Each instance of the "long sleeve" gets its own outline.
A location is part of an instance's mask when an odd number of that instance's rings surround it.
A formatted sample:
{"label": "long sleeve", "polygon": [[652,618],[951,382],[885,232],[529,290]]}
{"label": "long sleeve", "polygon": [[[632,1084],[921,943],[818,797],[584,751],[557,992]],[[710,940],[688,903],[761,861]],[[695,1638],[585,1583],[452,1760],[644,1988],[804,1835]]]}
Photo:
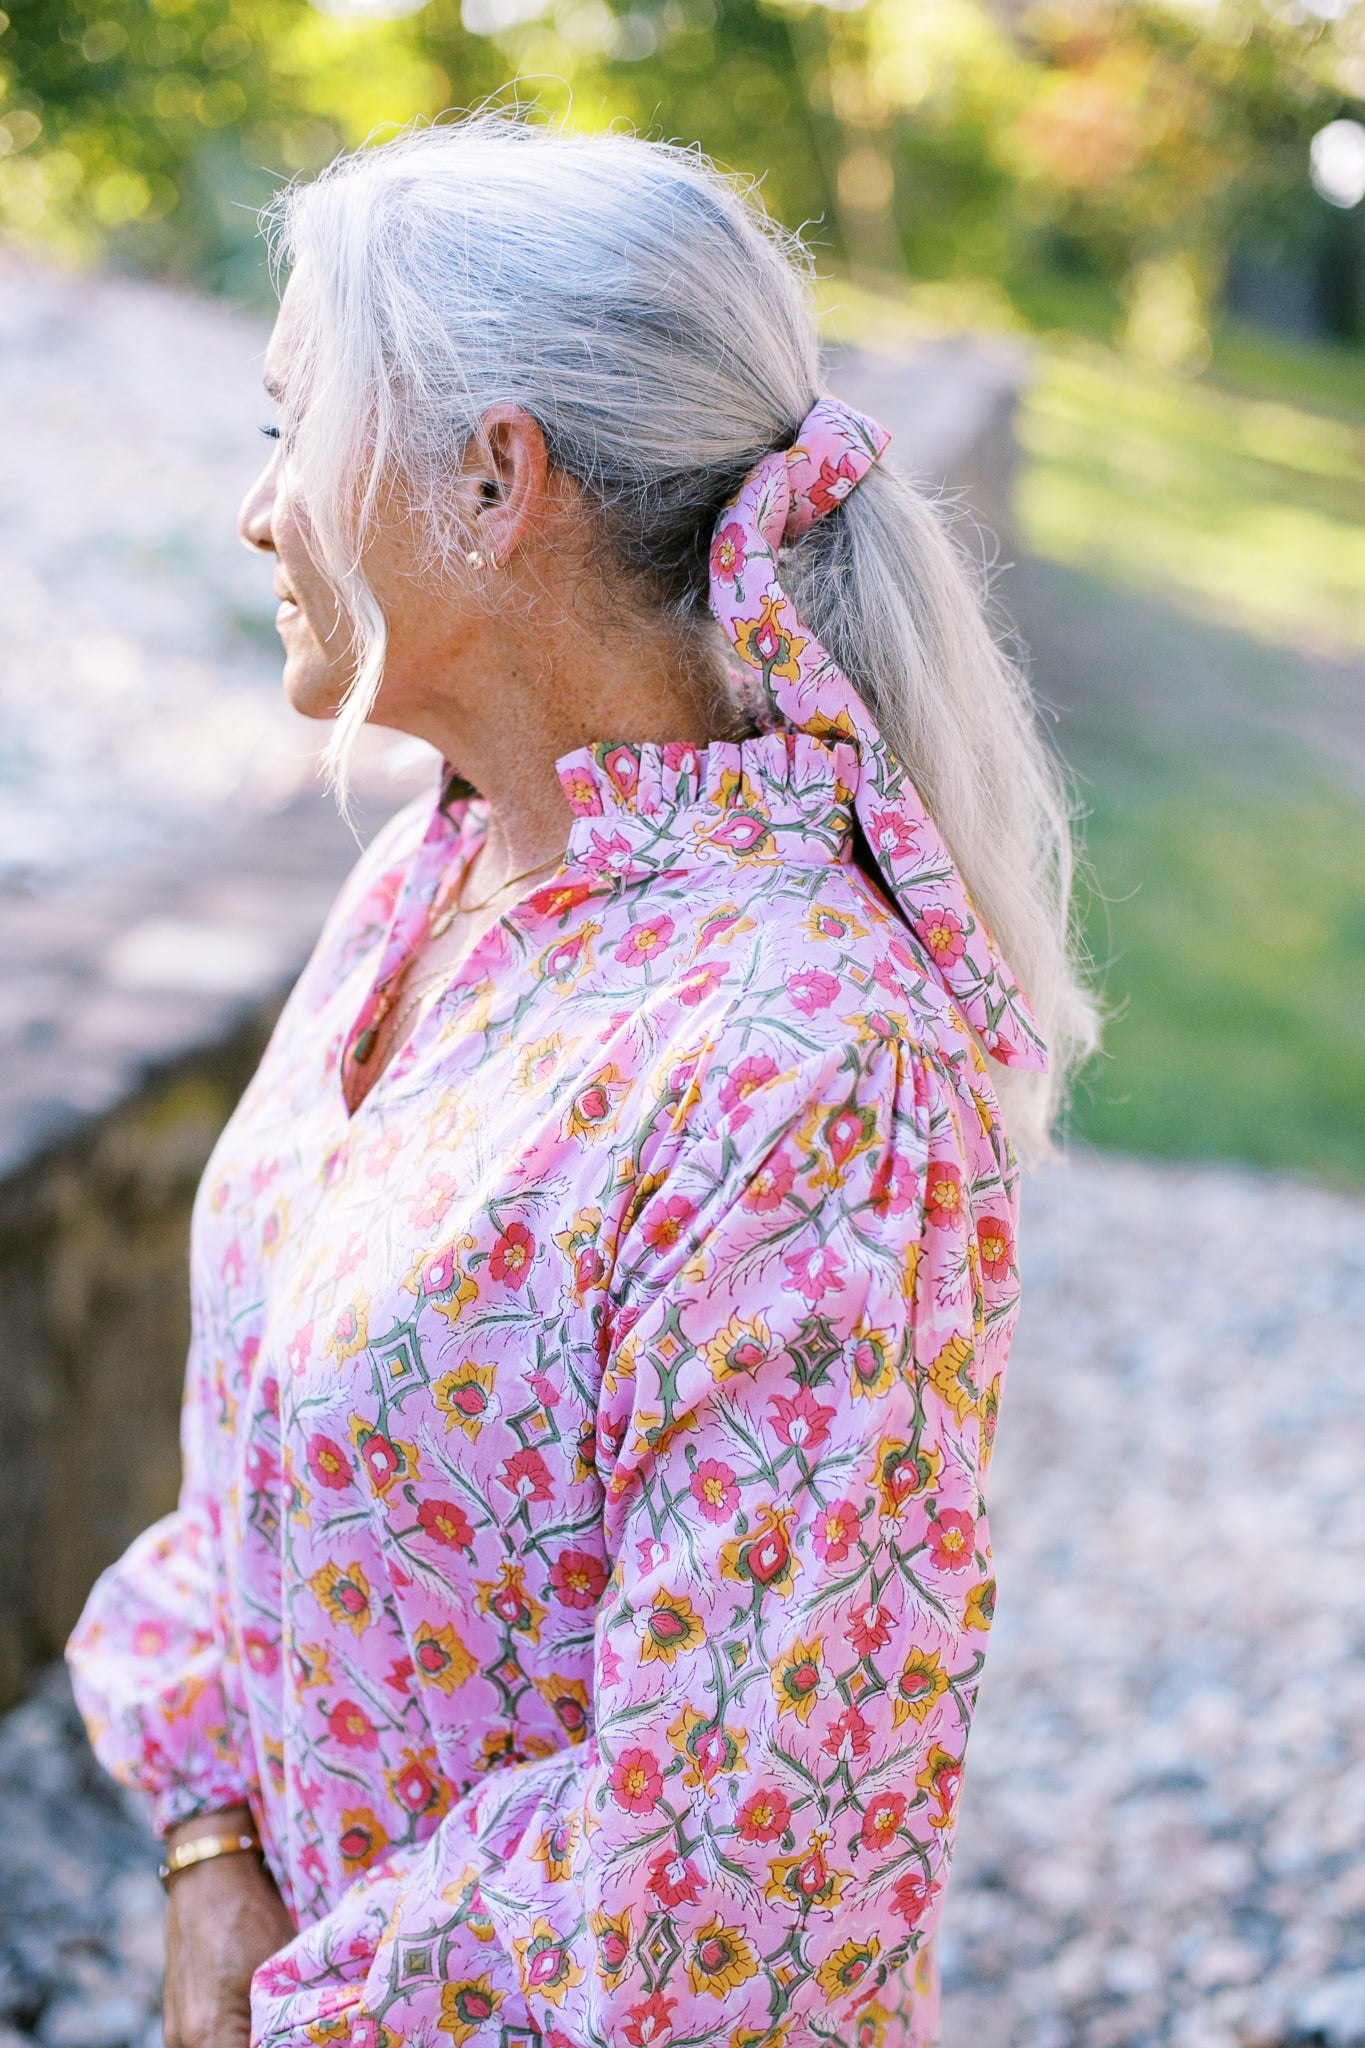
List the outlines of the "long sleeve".
{"label": "long sleeve", "polygon": [[597,1430],[611,1573],[597,1605],[588,1738],[573,1748],[499,1770],[457,1798],[429,1842],[382,1862],[256,1977],[253,2038],[274,2048],[341,2037],[381,2048],[412,2038],[491,2044],[519,2010],[553,2048],[713,2041],[746,2048],[852,2041],[857,2018],[889,2009],[935,1927],[993,1591],[980,1480],[1014,1300],[1008,1155],[959,1125],[952,1079],[929,1053],[869,1030],[867,1044],[834,1046],[785,1075],[767,1058],[722,1062],[711,1118],[646,1190],[619,1248]]}
{"label": "long sleeve", "polygon": [[178,1507],[144,1532],[96,1582],[66,1650],[73,1688],[99,1760],[118,1780],[149,1797],[152,1828],[160,1834],[195,1812],[243,1803],[253,1790],[235,1751],[224,1681],[222,1641],[213,1616],[221,1566],[213,1491],[208,1478],[219,1397],[207,1370],[203,1343],[197,1337],[191,1348],[181,1428],[183,1476]]}

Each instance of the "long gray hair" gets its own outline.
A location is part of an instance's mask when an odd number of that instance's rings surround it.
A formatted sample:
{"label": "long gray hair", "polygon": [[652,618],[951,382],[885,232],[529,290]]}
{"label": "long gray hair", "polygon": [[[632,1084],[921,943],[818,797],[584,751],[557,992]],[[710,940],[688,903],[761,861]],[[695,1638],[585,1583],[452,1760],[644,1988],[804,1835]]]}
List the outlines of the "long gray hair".
{"label": "long gray hair", "polygon": [[[490,405],[516,402],[541,424],[552,463],[577,481],[600,517],[609,553],[681,637],[709,635],[707,552],[715,516],[762,453],[788,444],[821,388],[807,251],[695,152],[623,135],[580,135],[497,114],[417,130],[339,159],[312,183],[289,186],[269,211],[276,262],[307,269],[304,335],[283,408],[288,459],[307,508],[317,560],[337,590],[353,634],[357,665],[325,757],[343,794],[347,756],[374,703],[385,661],[386,621],[360,567],[363,548],[386,480],[401,476],[434,576],[469,577],[451,482]],[[1050,1075],[998,1075],[1010,1135],[1023,1150],[1046,1151],[1069,1073],[1096,1043],[1095,1010],[1075,966],[1071,925],[1071,817],[1062,779],[1038,733],[1028,684],[993,637],[978,576],[931,501],[885,460],[787,555],[783,572],[800,613],[859,690],[942,830],[976,902],[1029,997],[1051,1050]]]}

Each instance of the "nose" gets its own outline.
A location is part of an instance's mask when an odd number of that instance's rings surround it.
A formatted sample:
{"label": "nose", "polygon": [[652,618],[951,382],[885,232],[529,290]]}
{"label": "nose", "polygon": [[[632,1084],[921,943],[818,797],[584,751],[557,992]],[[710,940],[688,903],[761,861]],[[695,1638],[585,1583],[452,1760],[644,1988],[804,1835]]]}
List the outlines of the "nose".
{"label": "nose", "polygon": [[251,487],[242,502],[238,516],[238,533],[244,545],[254,550],[276,552],[272,523],[275,494],[273,458]]}

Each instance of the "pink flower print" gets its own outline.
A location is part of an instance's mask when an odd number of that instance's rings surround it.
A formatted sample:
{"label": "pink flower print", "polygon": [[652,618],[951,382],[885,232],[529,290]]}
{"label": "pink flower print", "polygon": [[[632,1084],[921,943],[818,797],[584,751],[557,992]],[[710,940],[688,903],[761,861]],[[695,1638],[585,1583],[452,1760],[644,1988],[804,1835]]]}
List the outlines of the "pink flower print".
{"label": "pink flower print", "polygon": [[697,747],[691,742],[668,742],[663,747],[662,762],[665,769],[671,772],[681,774],[685,773],[696,774],[700,767]]}
{"label": "pink flower print", "polygon": [[465,1511],[456,1503],[439,1499],[425,1499],[420,1505],[418,1511],[419,1524],[428,1536],[445,1547],[473,1549],[474,1532]]}
{"label": "pink flower print", "polygon": [[872,1728],[856,1706],[852,1706],[832,1721],[821,1744],[822,1750],[832,1758],[845,1762],[857,1761],[869,1754]]}
{"label": "pink flower print", "polygon": [[632,864],[633,854],[629,841],[617,832],[606,838],[594,831],[588,847],[580,856],[582,865],[594,873],[622,876],[628,873]]}
{"label": "pink flower print", "polygon": [[975,1560],[975,1519],[961,1510],[941,1510],[936,1519],[928,1524],[926,1535],[932,1561],[937,1569],[956,1572],[971,1568]]}
{"label": "pink flower print", "polygon": [[809,1452],[817,1449],[827,1440],[829,1423],[835,1413],[834,1408],[819,1404],[808,1388],[802,1388],[793,1396],[777,1396],[769,1411],[769,1419],[776,1434],[783,1443]]}
{"label": "pink flower print", "polygon": [[720,1102],[722,1110],[731,1116],[735,1128],[740,1128],[753,1112],[743,1106],[749,1095],[772,1080],[779,1072],[776,1062],[769,1055],[750,1055],[739,1061],[731,1070],[720,1091]]}
{"label": "pink flower print", "polygon": [[614,951],[616,959],[626,966],[642,965],[664,948],[672,937],[675,928],[673,919],[665,913],[631,926]]}
{"label": "pink flower print", "polygon": [[813,1530],[813,1543],[817,1556],[828,1562],[841,1562],[861,1535],[861,1521],[855,1503],[842,1499],[818,1513]]}
{"label": "pink flower print", "polygon": [[566,1549],[560,1553],[550,1571],[550,1583],[559,1602],[567,1608],[586,1610],[596,1607],[606,1586],[608,1574],[601,1558],[594,1552],[577,1549]]}
{"label": "pink flower print", "polygon": [[695,1007],[705,1000],[724,979],[724,968],[716,962],[700,964],[689,969],[677,987],[677,1000],[685,1007]]}
{"label": "pink flower print", "polygon": [[621,1752],[610,1771],[609,1785],[616,1802],[624,1811],[639,1815],[651,1814],[662,1796],[663,1782],[657,1759],[652,1752],[642,1746],[632,1745]]}
{"label": "pink flower print", "polygon": [[904,812],[894,809],[871,813],[868,836],[874,852],[900,857],[906,856],[918,850],[916,829]]}
{"label": "pink flower print", "polygon": [[572,810],[578,815],[601,815],[602,807],[596,785],[591,775],[584,769],[572,769],[561,777],[561,785]]}
{"label": "pink flower print", "polygon": [[858,1838],[870,1851],[886,1853],[900,1828],[906,1811],[907,1800],[900,1792],[885,1791],[873,1794],[864,1812]]}
{"label": "pink flower print", "polygon": [[916,1927],[925,1916],[941,1888],[940,1884],[929,1880],[923,1871],[917,1869],[904,1874],[893,1888],[891,1896],[896,1908],[912,1928]]}
{"label": "pink flower print", "polygon": [[735,1819],[740,1837],[746,1841],[770,1844],[784,1834],[791,1823],[792,1816],[789,1801],[781,1791],[774,1787],[760,1787],[743,1802]]}
{"label": "pink flower print", "polygon": [[628,746],[619,746],[608,751],[601,761],[604,771],[618,792],[628,800],[633,797],[638,786],[639,768],[639,758],[636,750]]}
{"label": "pink flower print", "polygon": [[498,1240],[489,1258],[489,1272],[493,1278],[513,1288],[520,1288],[526,1280],[536,1249],[535,1241],[528,1227],[518,1220],[508,1225]]}
{"label": "pink flower print", "polygon": [[455,1182],[447,1172],[436,1171],[430,1174],[407,1213],[410,1224],[423,1231],[434,1229],[444,1217],[455,1194]]}
{"label": "pink flower print", "polygon": [[874,1175],[869,1196],[871,1206],[880,1217],[889,1218],[902,1214],[914,1206],[918,1192],[918,1178],[909,1162],[896,1152],[888,1151],[881,1160]]}
{"label": "pink flower print", "polygon": [[963,1204],[960,1169],[952,1162],[931,1162],[926,1173],[925,1198],[926,1214],[929,1224],[938,1228],[948,1227],[958,1222],[962,1216]]}
{"label": "pink flower print", "polygon": [[279,1475],[279,1464],[267,1447],[256,1441],[249,1444],[244,1462],[245,1475],[252,1490],[259,1493],[273,1486]]}
{"label": "pink flower print", "polygon": [[709,1521],[717,1523],[730,1520],[739,1501],[739,1492],[735,1473],[729,1465],[717,1459],[707,1459],[699,1461],[690,1479],[690,1491],[701,1512]]}
{"label": "pink flower print", "polygon": [[732,520],[719,530],[712,543],[710,558],[710,572],[713,579],[734,582],[743,572],[747,559],[745,544],[746,537],[744,527]]}
{"label": "pink flower print", "polygon": [[642,1234],[646,1243],[656,1250],[665,1251],[672,1249],[697,1214],[695,1204],[684,1196],[676,1195],[655,1201],[646,1212],[642,1226]]}
{"label": "pink flower print", "polygon": [[373,1751],[378,1747],[379,1737],[378,1731],[363,1707],[351,1700],[345,1699],[338,1703],[326,1717],[328,1730],[333,1739],[344,1747]]}
{"label": "pink flower print", "polygon": [[965,938],[963,925],[959,917],[950,909],[927,909],[914,921],[913,928],[940,967],[950,966],[961,960],[965,951]]}
{"label": "pink flower print", "polygon": [[718,845],[740,858],[752,853],[769,835],[769,822],[745,812],[737,812],[713,830],[707,833],[705,843]]}
{"label": "pink flower print", "polygon": [[883,1602],[869,1602],[853,1611],[849,1619],[848,1636],[853,1649],[861,1657],[870,1655],[889,1641],[894,1628],[894,1617]]}
{"label": "pink flower print", "polygon": [[551,1498],[553,1493],[549,1472],[542,1454],[533,1447],[523,1447],[505,1459],[499,1469],[499,1477],[508,1490],[523,1500],[537,1501]]}
{"label": "pink flower print", "polygon": [[795,1166],[780,1152],[776,1152],[757,1169],[741,1197],[741,1206],[754,1213],[767,1213],[781,1206],[789,1193],[795,1177]]}
{"label": "pink flower print", "polygon": [[813,1303],[819,1302],[826,1293],[842,1290],[845,1284],[842,1276],[843,1260],[831,1247],[817,1246],[806,1251],[786,1256],[783,1262],[790,1274],[797,1289]]}
{"label": "pink flower print", "polygon": [[278,1643],[257,1626],[244,1630],[241,1639],[246,1661],[252,1671],[263,1677],[271,1677],[280,1666],[280,1652]]}
{"label": "pink flower print", "polygon": [[163,1654],[169,1641],[169,1629],[163,1621],[144,1620],[139,1622],[133,1632],[132,1641],[133,1655],[139,1658],[151,1658]]}
{"label": "pink flower print", "polygon": [[548,885],[537,891],[527,899],[527,909],[535,916],[557,921],[586,901],[593,892],[590,883],[566,881]]}
{"label": "pink flower print", "polygon": [[656,2048],[656,2044],[662,2043],[671,2031],[671,2013],[678,2000],[656,1991],[640,2002],[628,2008],[624,2035],[629,2048]]}
{"label": "pink flower print", "polygon": [[822,460],[818,477],[808,486],[806,494],[818,515],[824,515],[835,509],[859,481],[860,470],[851,453],[845,453],[836,465],[827,458]]}
{"label": "pink flower print", "polygon": [[1013,1239],[1008,1225],[1004,1220],[993,1216],[986,1216],[981,1219],[977,1229],[978,1244],[983,1272],[993,1283],[1009,1279],[1014,1256]]}
{"label": "pink flower print", "polygon": [[652,1858],[648,1868],[647,1887],[663,1906],[672,1909],[681,1904],[694,1902],[704,1888],[705,1882],[697,1865],[673,1850],[666,1850]]}
{"label": "pink flower print", "polygon": [[787,978],[786,986],[794,1006],[806,1016],[812,1016],[818,1011],[829,1007],[839,996],[841,982],[834,976],[819,969],[801,969]]}

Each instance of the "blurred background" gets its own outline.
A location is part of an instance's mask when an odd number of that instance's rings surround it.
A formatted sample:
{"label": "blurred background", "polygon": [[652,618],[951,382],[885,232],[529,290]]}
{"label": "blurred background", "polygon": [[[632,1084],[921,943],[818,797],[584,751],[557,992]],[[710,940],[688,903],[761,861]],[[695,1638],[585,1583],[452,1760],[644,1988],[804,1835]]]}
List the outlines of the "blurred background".
{"label": "blurred background", "polygon": [[[833,382],[883,415],[989,575],[999,626],[1020,647],[1073,782],[1086,858],[1080,916],[1110,1021],[1071,1112],[1071,1162],[1029,1180],[1026,1294],[993,1500],[1002,1593],[943,1944],[948,2048],[1244,2048],[1365,2043],[1365,1403],[1365,0],[385,0],[8,0],[0,18],[0,695],[0,1481],[14,1510],[0,1569],[0,1799],[0,2047],[115,2048],[158,2040],[159,1899],[137,1819],[93,1773],[53,1662],[93,1572],[174,1497],[187,1200],[354,845],[315,791],[316,734],[281,706],[269,590],[231,534],[236,500],[256,467],[259,360],[273,296],[255,212],[283,182],[408,119],[493,102],[701,145],[810,242]],[[362,833],[417,784],[424,750],[376,742],[361,777]]]}

